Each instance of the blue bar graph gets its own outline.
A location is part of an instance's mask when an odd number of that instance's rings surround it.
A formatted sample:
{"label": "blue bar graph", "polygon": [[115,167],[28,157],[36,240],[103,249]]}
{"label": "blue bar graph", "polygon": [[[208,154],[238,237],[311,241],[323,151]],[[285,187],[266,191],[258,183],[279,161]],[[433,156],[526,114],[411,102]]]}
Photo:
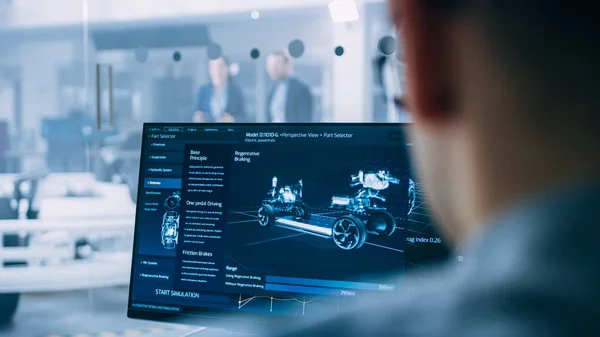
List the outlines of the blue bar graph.
{"label": "blue bar graph", "polygon": [[318,295],[341,296],[353,296],[356,294],[352,291],[350,291],[341,289],[327,288],[311,287],[291,285],[273,284],[267,283],[265,286],[265,290],[272,291],[285,292],[294,293],[313,294]]}
{"label": "blue bar graph", "polygon": [[337,281],[313,279],[283,277],[271,276],[266,276],[265,283],[271,283],[306,286],[351,289],[359,290],[380,291],[386,291],[391,292],[395,290],[395,285],[385,284],[363,283],[359,282]]}

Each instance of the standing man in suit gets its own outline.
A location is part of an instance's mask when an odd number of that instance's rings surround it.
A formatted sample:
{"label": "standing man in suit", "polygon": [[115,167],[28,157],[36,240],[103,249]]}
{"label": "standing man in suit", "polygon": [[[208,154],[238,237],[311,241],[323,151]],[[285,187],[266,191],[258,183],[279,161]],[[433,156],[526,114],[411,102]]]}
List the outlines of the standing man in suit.
{"label": "standing man in suit", "polygon": [[287,337],[361,336],[380,337],[416,336],[439,337],[519,337],[598,336],[600,328],[600,124],[600,27],[595,2],[584,0],[559,1],[549,0],[389,0],[393,18],[402,40],[408,75],[406,101],[414,122],[409,133],[412,155],[421,180],[427,189],[430,204],[448,240],[458,245],[465,262],[451,262],[419,281],[415,276],[402,278],[403,289],[412,289],[409,295],[402,292],[360,298],[353,308],[314,321],[304,322],[283,335]]}
{"label": "standing man in suit", "polygon": [[232,83],[230,72],[230,62],[226,57],[222,56],[220,58],[209,61],[209,70],[210,82],[202,86],[198,91],[196,102],[196,109],[192,120],[197,123],[207,122],[210,123],[216,122],[227,123],[245,121],[245,103],[243,94],[240,88],[234,83]]}
{"label": "standing man in suit", "polygon": [[283,52],[274,52],[267,57],[267,70],[270,77],[275,84],[269,93],[267,101],[267,120],[274,123],[293,122],[313,122],[313,98],[309,86],[292,75],[292,66],[289,57]]}

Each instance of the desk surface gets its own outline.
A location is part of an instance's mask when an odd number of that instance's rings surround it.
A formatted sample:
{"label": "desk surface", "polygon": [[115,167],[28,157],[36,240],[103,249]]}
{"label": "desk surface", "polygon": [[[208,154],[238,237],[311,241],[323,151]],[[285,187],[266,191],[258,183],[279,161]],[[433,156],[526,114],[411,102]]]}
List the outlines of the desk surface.
{"label": "desk surface", "polygon": [[154,333],[139,335],[141,337],[257,337],[254,335],[218,329],[196,328],[190,327],[188,330],[182,329],[180,334],[174,334],[174,331],[170,331],[163,333]]}

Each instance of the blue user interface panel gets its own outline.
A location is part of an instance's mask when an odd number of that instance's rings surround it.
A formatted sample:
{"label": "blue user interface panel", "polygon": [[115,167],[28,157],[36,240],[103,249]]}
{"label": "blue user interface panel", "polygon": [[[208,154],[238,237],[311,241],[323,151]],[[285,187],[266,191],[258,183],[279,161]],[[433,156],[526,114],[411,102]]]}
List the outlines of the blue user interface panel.
{"label": "blue user interface panel", "polygon": [[188,314],[204,309],[269,315],[310,316],[340,310],[340,306],[350,306],[356,298],[384,292],[393,293],[403,285],[374,281],[373,275],[403,274],[405,270],[445,255],[447,251],[426,215],[425,192],[412,173],[408,159],[409,143],[399,125],[350,125],[342,124],[268,125],[258,124],[238,125],[146,124],[144,132],[137,210],[129,308]]}

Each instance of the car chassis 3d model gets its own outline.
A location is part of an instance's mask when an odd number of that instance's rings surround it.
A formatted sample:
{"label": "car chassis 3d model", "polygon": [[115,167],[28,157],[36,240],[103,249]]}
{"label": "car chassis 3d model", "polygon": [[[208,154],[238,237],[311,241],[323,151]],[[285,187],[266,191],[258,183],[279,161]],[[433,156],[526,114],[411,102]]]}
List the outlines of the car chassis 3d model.
{"label": "car chassis 3d model", "polygon": [[165,249],[173,249],[177,246],[180,214],[174,210],[180,207],[181,196],[180,192],[174,192],[171,196],[167,197],[164,203],[164,205],[168,210],[164,213],[162,222],[161,231],[161,240],[162,244]]}
{"label": "car chassis 3d model", "polygon": [[268,226],[273,224],[277,217],[284,215],[292,215],[297,218],[306,219],[310,218],[310,210],[307,204],[303,202],[302,197],[303,184],[301,179],[296,185],[287,185],[277,190],[278,179],[275,176],[272,180],[272,188],[269,192],[269,197],[263,201],[258,213],[259,219],[259,223],[263,226]]}
{"label": "car chassis 3d model", "polygon": [[[259,222],[262,226],[268,226],[275,225],[332,240],[337,247],[344,250],[352,250],[362,248],[367,238],[368,234],[390,236],[396,231],[396,221],[394,216],[385,208],[386,198],[379,193],[387,188],[392,184],[399,184],[399,179],[391,176],[387,170],[365,172],[361,171],[351,177],[350,187],[362,186],[354,196],[332,196],[330,209],[339,211],[338,217],[332,222],[317,224],[310,220],[310,213],[306,204],[302,199],[302,181],[293,186],[286,186],[277,191],[277,178],[273,177],[273,187],[269,194],[269,198],[265,199],[258,212]],[[409,215],[414,207],[414,183],[409,185]]]}

